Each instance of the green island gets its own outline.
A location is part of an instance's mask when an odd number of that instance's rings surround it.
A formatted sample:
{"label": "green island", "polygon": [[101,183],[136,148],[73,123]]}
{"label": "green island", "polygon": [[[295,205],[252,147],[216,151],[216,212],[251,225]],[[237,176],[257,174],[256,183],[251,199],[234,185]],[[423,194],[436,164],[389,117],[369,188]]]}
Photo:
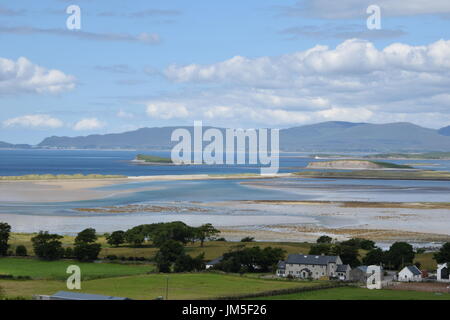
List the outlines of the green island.
{"label": "green island", "polygon": [[312,162],[308,164],[307,168],[316,169],[366,169],[370,170],[389,169],[415,169],[408,165],[402,165],[393,163],[377,161],[360,160],[352,159],[347,159],[343,160],[322,161]]}
{"label": "green island", "polygon": [[14,176],[0,176],[0,180],[12,181],[21,180],[75,180],[80,179],[78,180],[87,179],[117,179],[126,178],[126,176],[120,175],[114,175],[92,174],[85,175],[81,174],[72,174],[74,175],[62,174],[57,175],[51,174],[28,174],[30,175]]}
{"label": "green island", "polygon": [[138,154],[135,159],[135,161],[147,163],[173,163],[173,161],[169,158],[159,157],[151,155]]}

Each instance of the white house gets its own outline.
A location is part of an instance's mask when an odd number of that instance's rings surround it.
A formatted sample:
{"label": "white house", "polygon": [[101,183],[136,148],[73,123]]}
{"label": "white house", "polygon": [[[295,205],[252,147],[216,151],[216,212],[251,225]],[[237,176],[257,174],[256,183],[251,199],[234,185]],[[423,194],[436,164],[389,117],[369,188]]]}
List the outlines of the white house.
{"label": "white house", "polygon": [[417,282],[422,281],[422,272],[414,265],[410,266],[407,266],[402,269],[398,274],[398,281],[407,282]]}
{"label": "white house", "polygon": [[442,282],[450,282],[449,271],[448,264],[446,263],[442,264],[438,264],[437,275],[437,281]]}
{"label": "white house", "polygon": [[212,268],[223,260],[223,256],[221,256],[217,258],[208,262],[205,264],[205,268],[208,269]]}

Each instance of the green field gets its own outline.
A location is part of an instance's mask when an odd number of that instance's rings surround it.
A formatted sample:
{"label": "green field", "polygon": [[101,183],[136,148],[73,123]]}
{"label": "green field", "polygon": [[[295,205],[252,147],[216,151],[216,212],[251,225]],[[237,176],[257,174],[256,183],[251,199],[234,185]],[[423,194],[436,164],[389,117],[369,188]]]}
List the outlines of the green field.
{"label": "green field", "polygon": [[391,290],[371,290],[363,288],[344,287],[342,288],[337,288],[312,291],[283,295],[261,298],[258,299],[263,300],[450,300],[450,294],[437,294],[430,292],[409,291]]}
{"label": "green field", "polygon": [[59,280],[65,280],[69,276],[66,272],[68,266],[72,265],[76,265],[80,267],[82,274],[82,279],[86,280],[91,279],[104,278],[143,274],[154,271],[155,267],[152,265],[129,265],[114,263],[83,263],[76,261],[69,260],[51,261],[43,261],[31,258],[0,258],[0,275],[28,276],[34,279]]}
{"label": "green field", "polygon": [[[249,277],[202,272],[204,273],[170,274],[153,274],[101,279],[82,281],[82,288],[80,292],[127,297],[135,299],[153,299],[159,296],[165,296],[167,278],[169,282],[169,299],[211,299],[220,296],[229,296],[243,294],[248,294],[275,290],[317,285],[319,282],[307,282],[257,279]],[[54,280],[30,280],[26,281],[0,280],[0,286],[6,296],[31,298],[35,294],[45,294],[50,295],[60,290],[67,290],[65,282]]]}

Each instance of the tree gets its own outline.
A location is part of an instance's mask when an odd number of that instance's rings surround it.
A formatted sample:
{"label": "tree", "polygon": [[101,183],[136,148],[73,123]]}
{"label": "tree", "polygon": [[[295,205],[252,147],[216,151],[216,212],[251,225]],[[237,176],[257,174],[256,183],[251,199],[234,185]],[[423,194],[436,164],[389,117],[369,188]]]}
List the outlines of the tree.
{"label": "tree", "polygon": [[99,254],[101,250],[101,245],[97,243],[82,243],[80,242],[76,244],[73,250],[73,254],[76,259],[84,262],[93,261],[97,259]]}
{"label": "tree", "polygon": [[93,261],[97,259],[99,254],[101,250],[101,245],[95,242],[98,238],[96,234],[96,230],[92,228],[87,228],[79,233],[75,239],[75,243],[73,251],[73,254],[76,259],[80,261]]}
{"label": "tree", "polygon": [[312,245],[311,246],[309,252],[310,255],[326,255],[330,254],[331,246],[330,244],[326,243],[318,243],[320,244]]}
{"label": "tree", "polygon": [[254,242],[254,237],[245,237],[241,239],[241,242]]}
{"label": "tree", "polygon": [[405,242],[395,242],[390,248],[387,253],[387,261],[389,265],[395,269],[400,269],[406,265],[412,264],[414,259],[415,255],[413,248],[411,245]]}
{"label": "tree", "polygon": [[371,250],[376,248],[376,245],[374,241],[365,239],[362,239],[360,243],[360,248],[364,250]]}
{"label": "tree", "polygon": [[8,244],[9,239],[11,230],[11,226],[7,223],[0,223],[0,256],[6,256],[8,252],[9,245]]}
{"label": "tree", "polygon": [[383,250],[379,248],[375,248],[367,252],[366,256],[363,259],[363,263],[366,265],[380,265],[385,262],[386,258],[386,254]]}
{"label": "tree", "polygon": [[177,272],[185,272],[200,271],[205,269],[205,265],[203,261],[204,259],[204,253],[201,254],[194,258],[186,254],[183,254],[178,257],[175,261],[174,266],[174,271]]}
{"label": "tree", "polygon": [[161,244],[160,248],[155,257],[155,259],[159,272],[163,272],[167,273],[170,272],[172,264],[181,256],[185,255],[185,250],[183,246],[180,242],[173,240],[168,240]]}
{"label": "tree", "polygon": [[125,232],[123,231],[115,231],[113,232],[107,236],[107,243],[113,246],[117,247],[122,244],[125,243]]}
{"label": "tree", "polygon": [[16,252],[15,250],[16,256],[27,256],[27,250],[25,246],[24,245],[20,245],[16,247]]}
{"label": "tree", "polygon": [[125,231],[125,240],[126,242],[135,246],[139,246],[140,245],[144,242],[145,238],[145,236],[141,233],[140,233],[136,230],[132,229]]}
{"label": "tree", "polygon": [[46,231],[40,231],[38,235],[37,235],[31,239],[33,246],[34,251],[37,256],[42,259],[49,260],[55,260],[59,259],[63,256],[64,252],[61,241],[60,241],[63,237],[57,234],[50,234]]}
{"label": "tree", "polygon": [[343,263],[344,264],[349,264],[352,268],[356,267],[360,265],[358,249],[356,247],[352,246],[345,245],[341,245],[340,248],[340,256]]}
{"label": "tree", "polygon": [[208,223],[209,224],[204,224],[196,229],[195,234],[196,232],[196,237],[200,240],[201,244],[201,246],[202,248],[205,240],[206,239],[212,240],[212,238],[216,235],[220,233],[220,231],[215,228],[214,228],[212,224]]}
{"label": "tree", "polygon": [[332,242],[332,238],[328,236],[324,235],[320,236],[316,241],[316,243],[320,243],[324,244],[322,243],[330,244]]}
{"label": "tree", "polygon": [[446,242],[440,249],[437,253],[434,254],[434,259],[439,263],[450,263],[450,242]]}
{"label": "tree", "polygon": [[77,237],[75,239],[75,243],[91,243],[95,242],[98,238],[96,234],[96,230],[92,228],[88,228],[78,233]]}

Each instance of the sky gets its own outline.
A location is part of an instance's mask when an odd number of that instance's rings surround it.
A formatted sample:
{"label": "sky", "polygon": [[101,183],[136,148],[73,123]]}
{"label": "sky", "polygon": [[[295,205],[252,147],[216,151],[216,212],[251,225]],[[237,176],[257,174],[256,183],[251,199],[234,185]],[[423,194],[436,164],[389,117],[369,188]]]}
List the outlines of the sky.
{"label": "sky", "polygon": [[[194,120],[202,120],[204,125],[239,128],[284,128],[326,121],[342,121],[378,123],[409,122],[429,128],[438,128],[450,125],[450,1],[446,0],[247,0],[243,1],[231,0],[136,0],[130,1],[108,0],[1,0],[0,8],[0,141],[36,144],[48,136],[75,136],[129,131],[143,127],[192,125]],[[69,29],[66,24],[71,15],[65,10],[73,4],[80,8],[80,29]],[[367,8],[371,5],[380,7],[380,29],[369,29]]]}

